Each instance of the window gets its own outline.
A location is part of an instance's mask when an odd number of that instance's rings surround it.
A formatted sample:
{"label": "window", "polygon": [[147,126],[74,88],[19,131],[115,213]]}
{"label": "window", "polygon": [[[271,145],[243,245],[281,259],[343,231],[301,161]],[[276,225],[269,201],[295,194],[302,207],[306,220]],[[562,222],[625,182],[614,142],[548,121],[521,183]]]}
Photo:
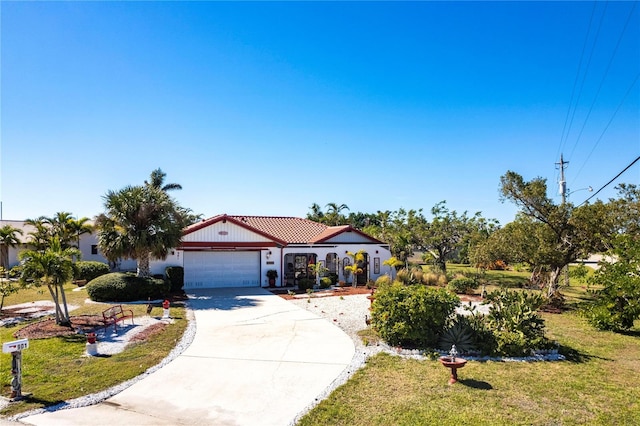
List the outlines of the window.
{"label": "window", "polygon": [[93,255],[97,255],[98,253],[98,246],[96,245],[91,245],[91,254]]}

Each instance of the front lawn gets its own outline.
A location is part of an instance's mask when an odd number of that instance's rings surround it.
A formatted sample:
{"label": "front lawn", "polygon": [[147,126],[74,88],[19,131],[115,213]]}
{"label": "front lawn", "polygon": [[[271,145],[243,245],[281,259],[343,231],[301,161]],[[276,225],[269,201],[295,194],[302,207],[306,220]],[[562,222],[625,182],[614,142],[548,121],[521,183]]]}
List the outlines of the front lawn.
{"label": "front lawn", "polygon": [[[566,425],[640,425],[640,321],[636,321],[635,328],[625,334],[596,331],[572,311],[559,314],[541,314],[546,321],[547,336],[559,343],[561,353],[567,357],[567,361],[547,362],[482,362],[470,361],[458,374],[460,381],[452,386],[448,385],[449,372],[436,360],[413,360],[385,354],[375,356],[345,384],[337,389],[299,422],[299,426],[320,425],[543,425],[557,424]],[[584,287],[573,286],[560,289],[574,302],[586,297]]]}
{"label": "front lawn", "polygon": [[[187,324],[184,306],[172,306],[171,313],[174,323],[165,328],[161,333],[150,335],[147,340],[128,346],[124,352],[110,356],[88,357],[84,355],[86,340],[83,336],[76,335],[43,339],[30,339],[29,348],[23,351],[23,393],[32,393],[31,397],[23,401],[12,403],[0,412],[0,414],[6,416],[58,403],[62,401],[101,391],[137,376],[154,366],[167,356],[181,338]],[[65,287],[68,304],[81,307],[69,313],[72,317],[77,315],[100,314],[108,305],[103,304],[83,303],[87,297],[86,291],[71,291],[75,286],[70,284]],[[42,293],[37,289],[28,289],[12,295],[5,300],[5,307],[10,305],[40,300],[50,300],[47,292]],[[10,395],[11,370],[11,354],[0,354],[0,375],[1,395],[6,396]],[[23,323],[18,325],[0,328],[0,340],[4,342],[15,340],[14,333],[28,323]],[[126,305],[127,309],[133,309],[135,317],[146,316],[146,304]],[[155,308],[155,314],[160,314],[162,308]]]}

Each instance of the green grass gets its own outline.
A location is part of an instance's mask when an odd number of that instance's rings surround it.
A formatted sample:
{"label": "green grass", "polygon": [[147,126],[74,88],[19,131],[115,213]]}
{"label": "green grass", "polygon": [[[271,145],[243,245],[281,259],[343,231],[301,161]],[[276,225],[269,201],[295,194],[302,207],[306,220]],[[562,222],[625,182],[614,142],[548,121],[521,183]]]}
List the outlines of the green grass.
{"label": "green grass", "polygon": [[[447,384],[449,373],[438,361],[405,359],[387,354],[380,354],[374,357],[345,384],[337,389],[299,422],[300,426],[323,425],[477,425],[548,425],[552,424],[573,425],[640,425],[640,321],[636,321],[636,327],[626,334],[596,331],[571,310],[562,314],[543,314],[547,327],[547,336],[559,343],[561,352],[567,357],[567,361],[549,362],[485,362],[470,361],[459,373],[460,382],[452,386]],[[576,302],[587,297],[584,285],[575,285],[561,288],[568,300]],[[511,272],[489,271],[493,279]],[[361,336],[373,341],[375,337],[365,332]]]}
{"label": "green grass", "polygon": [[[137,376],[164,359],[182,336],[187,324],[184,307],[171,307],[171,316],[175,321],[162,332],[154,335],[144,342],[131,345],[122,353],[103,357],[84,357],[86,338],[77,335],[44,339],[31,339],[29,348],[23,351],[23,393],[32,393],[29,399],[9,405],[0,414],[6,416],[54,404],[66,400],[103,390]],[[86,291],[71,292],[75,286],[69,285],[66,290],[68,304],[81,307],[71,312],[72,316],[84,314],[99,314],[109,305],[103,304],[85,304]],[[5,306],[37,300],[50,300],[48,293],[40,294],[37,289],[28,289],[12,295],[5,300]],[[11,377],[10,372],[11,354],[0,354],[0,382],[2,395],[9,396]],[[26,325],[24,323],[16,326],[0,328],[0,340],[4,342],[15,340],[14,333]],[[133,310],[136,317],[146,315],[146,305],[126,305]]]}

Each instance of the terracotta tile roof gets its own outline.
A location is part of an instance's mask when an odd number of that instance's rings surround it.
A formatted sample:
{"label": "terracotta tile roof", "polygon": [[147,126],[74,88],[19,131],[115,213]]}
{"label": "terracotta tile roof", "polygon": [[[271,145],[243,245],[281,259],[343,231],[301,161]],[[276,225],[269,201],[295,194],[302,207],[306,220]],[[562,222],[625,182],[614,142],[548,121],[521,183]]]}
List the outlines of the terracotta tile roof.
{"label": "terracotta tile roof", "polygon": [[288,243],[308,243],[313,241],[327,230],[327,225],[296,217],[247,216],[227,216],[254,229]]}
{"label": "terracotta tile roof", "polygon": [[188,227],[184,230],[183,235],[191,233],[221,221],[228,221],[253,231],[282,244],[298,244],[321,243],[333,237],[346,231],[351,231],[364,236],[374,242],[379,242],[379,241],[348,225],[338,226],[329,226],[306,219],[295,217],[284,217],[266,216],[230,215],[222,214],[201,221]]}
{"label": "terracotta tile roof", "polygon": [[311,240],[308,242],[320,242],[340,233],[350,228],[347,224],[342,226],[332,226],[328,227],[321,233],[317,235]]}

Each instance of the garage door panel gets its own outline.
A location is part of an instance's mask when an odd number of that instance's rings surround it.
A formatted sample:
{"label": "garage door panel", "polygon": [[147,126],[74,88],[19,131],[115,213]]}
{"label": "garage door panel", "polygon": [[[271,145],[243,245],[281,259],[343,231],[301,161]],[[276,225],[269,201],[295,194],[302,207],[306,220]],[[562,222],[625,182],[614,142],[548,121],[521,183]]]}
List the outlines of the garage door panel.
{"label": "garage door panel", "polygon": [[213,252],[185,252],[184,260],[185,288],[244,287],[255,287],[260,286],[260,263],[259,252],[253,251],[217,251]]}

